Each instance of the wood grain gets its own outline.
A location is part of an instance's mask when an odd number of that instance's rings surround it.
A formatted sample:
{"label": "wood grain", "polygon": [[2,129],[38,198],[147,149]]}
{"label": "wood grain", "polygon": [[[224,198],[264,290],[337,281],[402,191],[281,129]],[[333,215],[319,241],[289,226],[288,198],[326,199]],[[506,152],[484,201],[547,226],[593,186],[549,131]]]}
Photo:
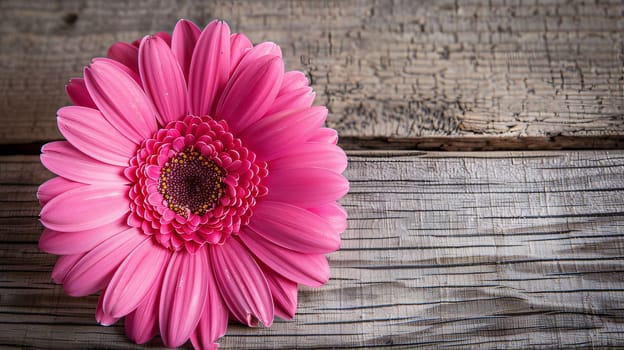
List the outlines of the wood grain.
{"label": "wood grain", "polygon": [[[300,308],[294,322],[278,321],[269,329],[251,329],[231,324],[222,348],[286,349],[297,348],[468,348],[624,348],[624,151],[449,153],[351,151],[346,173],[352,188],[342,202],[351,215],[341,250],[329,256],[333,279],[321,289],[300,288]],[[39,183],[51,176],[34,157],[0,157],[0,344],[2,348],[96,348],[119,349],[138,348],[124,338],[122,322],[110,327],[96,326],[93,316],[97,297],[73,298],[63,295],[61,288],[52,284],[49,277],[55,257],[39,252],[36,246],[41,227],[37,220],[39,208],[34,196]],[[144,347],[157,348],[163,346],[157,339]]]}
{"label": "wood grain", "polygon": [[[57,108],[68,103],[62,87],[70,77],[78,76],[92,57],[102,56],[113,41],[130,41],[156,31],[170,30],[179,17],[189,18],[202,25],[217,17],[226,19],[234,30],[246,33],[255,43],[270,39],[282,45],[287,68],[305,71],[317,93],[317,102],[330,108],[329,126],[337,128],[345,140],[344,147],[358,148],[360,138],[375,138],[383,148],[393,148],[396,138],[409,148],[463,150],[486,149],[526,149],[527,143],[543,149],[574,148],[618,148],[624,141],[624,4],[620,0],[599,1],[433,1],[292,1],[276,0],[252,2],[210,1],[135,1],[122,0],[34,1],[6,0],[0,3],[0,120],[12,127],[0,129],[0,142],[8,145],[59,139],[54,117]],[[473,137],[468,148],[463,140],[465,136]]]}

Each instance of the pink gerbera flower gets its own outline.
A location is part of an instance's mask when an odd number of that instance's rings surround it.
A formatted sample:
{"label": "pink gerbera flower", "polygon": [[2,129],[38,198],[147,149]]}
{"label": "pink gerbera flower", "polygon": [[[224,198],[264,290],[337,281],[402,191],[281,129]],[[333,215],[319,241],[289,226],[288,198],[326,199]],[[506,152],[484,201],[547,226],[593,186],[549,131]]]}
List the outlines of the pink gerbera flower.
{"label": "pink gerbera flower", "polygon": [[215,340],[225,333],[229,316],[247,325],[271,325],[275,314],[288,320],[296,314],[297,284],[320,286],[330,278],[325,254],[337,250],[346,224],[346,212],[336,201],[348,191],[348,182],[341,174],[346,166],[346,155],[336,144],[336,131],[322,127],[327,115],[327,108],[311,106],[314,96],[302,72],[285,72],[279,46],[267,42],[254,46],[243,34],[231,34],[226,22],[212,21],[203,31],[190,21],[180,20],[171,35],[160,33],[130,44],[117,42],[109,49],[108,58],[96,58],[84,71],[84,78],[71,79],[66,91],[75,105],[58,110],[58,127],[68,141],[50,142],[42,148],[41,162],[58,176],[41,185],[38,194],[42,204],[41,221],[45,228],[39,243],[42,250],[60,255],[51,276],[70,296],[85,296],[101,290],[95,318],[106,326],[125,316],[126,334],[137,343],[144,343],[159,333],[166,346],[177,347],[190,339],[196,348],[216,348]]}

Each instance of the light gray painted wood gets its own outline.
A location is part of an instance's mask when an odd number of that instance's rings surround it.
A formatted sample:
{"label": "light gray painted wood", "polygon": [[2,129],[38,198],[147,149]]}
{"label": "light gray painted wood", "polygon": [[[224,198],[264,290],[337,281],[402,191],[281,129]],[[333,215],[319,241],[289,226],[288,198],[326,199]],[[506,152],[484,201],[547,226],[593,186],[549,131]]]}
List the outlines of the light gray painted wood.
{"label": "light gray painted wood", "polygon": [[[489,153],[351,152],[346,173],[352,187],[342,202],[350,215],[341,250],[329,256],[333,278],[321,289],[300,288],[299,311],[294,321],[278,321],[269,329],[251,329],[231,324],[226,337],[221,341],[223,348],[357,348],[361,347],[426,348],[527,348],[624,347],[624,151]],[[41,228],[37,221],[38,205],[34,197],[37,185],[50,176],[34,157],[0,157],[0,295],[0,347],[85,348],[125,349],[134,347],[124,336],[122,322],[109,328],[97,326],[93,317],[97,297],[73,298],[63,295],[61,287],[49,283],[54,257],[37,251],[36,244]],[[145,347],[158,348],[157,340]]]}

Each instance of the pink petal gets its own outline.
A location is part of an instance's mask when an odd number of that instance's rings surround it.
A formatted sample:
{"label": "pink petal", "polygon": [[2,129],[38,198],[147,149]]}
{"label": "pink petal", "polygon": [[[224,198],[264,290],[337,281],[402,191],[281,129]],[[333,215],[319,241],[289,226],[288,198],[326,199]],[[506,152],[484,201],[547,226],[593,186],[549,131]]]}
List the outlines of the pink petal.
{"label": "pink petal", "polygon": [[103,306],[104,312],[114,317],[123,317],[137,308],[151,289],[159,288],[161,284],[155,284],[158,277],[165,268],[171,254],[169,250],[162,247],[152,239],[148,239],[131,252],[116,271],[107,287],[107,291],[104,293]]}
{"label": "pink petal", "polygon": [[92,59],[92,62],[105,62],[106,64],[110,64],[116,67],[120,70],[127,74],[129,76],[140,86],[142,86],[142,82],[140,77],[139,72],[131,69],[125,65],[117,61],[111,59],[105,58],[97,57]]}
{"label": "pink petal", "polygon": [[129,338],[138,344],[144,344],[154,337],[158,332],[158,318],[160,294],[162,283],[166,269],[162,269],[159,275],[153,283],[153,288],[149,289],[147,294],[144,299],[135,310],[126,316],[125,321],[125,332]]}
{"label": "pink petal", "polygon": [[238,65],[241,59],[246,52],[254,46],[249,39],[243,34],[236,33],[231,35],[230,39],[231,53],[231,57],[230,76]]}
{"label": "pink petal", "polygon": [[335,129],[329,128],[320,128],[315,131],[307,140],[310,142],[317,142],[324,143],[337,144],[338,140],[338,135]]}
{"label": "pink petal", "polygon": [[109,326],[115,323],[119,318],[114,317],[107,313],[103,310],[103,300],[107,289],[104,289],[101,293],[98,299],[98,303],[96,309],[96,314],[95,316],[98,323],[104,326]]}
{"label": "pink petal", "polygon": [[267,280],[273,299],[275,307],[275,314],[283,319],[289,320],[294,318],[297,308],[297,284],[294,282],[280,275],[262,263],[259,264]]}
{"label": "pink petal", "polygon": [[314,101],[315,95],[311,87],[304,87],[296,90],[291,90],[277,96],[269,109],[265,112],[267,116],[270,115],[285,111],[296,109],[309,108]]}
{"label": "pink petal", "polygon": [[74,104],[78,106],[82,106],[92,108],[97,108],[95,104],[91,98],[86,87],[84,79],[80,78],[72,78],[66,86],[66,91],[70,99]]}
{"label": "pink petal", "polygon": [[159,313],[160,333],[165,345],[169,347],[177,347],[186,342],[197,325],[203,312],[208,293],[209,280],[207,275],[210,268],[207,264],[206,249],[200,248],[194,255],[183,251],[174,252],[164,277],[159,306]]}
{"label": "pink petal", "polygon": [[66,277],[68,273],[76,264],[79,260],[83,258],[85,254],[75,254],[73,255],[68,255],[60,256],[57,260],[53,269],[51,275],[53,282],[58,284],[62,283]]}
{"label": "pink petal", "polygon": [[74,182],[61,177],[54,177],[40,185],[37,192],[37,197],[41,206],[45,205],[53,198],[63,193],[79,187],[85,187],[85,185],[81,183]]}
{"label": "pink petal", "polygon": [[290,71],[285,73],[280,89],[275,100],[272,105],[266,113],[268,115],[274,114],[291,109],[301,109],[310,107],[314,101],[315,95],[311,87],[308,86],[308,80],[302,72],[298,71]]}
{"label": "pink petal", "polygon": [[171,121],[177,120],[187,114],[187,107],[186,102],[187,94],[185,78],[181,69],[169,46],[161,39],[155,36],[147,36],[143,40],[139,49],[139,67],[144,88],[148,96],[150,96],[156,107],[160,116],[159,120],[161,125],[165,125]]}
{"label": "pink petal", "polygon": [[230,129],[236,133],[241,131],[261,118],[272,104],[279,90],[283,75],[284,67],[282,59],[276,56],[265,55],[261,57],[241,70],[242,64],[236,70],[227,84],[220,99],[215,113],[216,117],[226,120]]}
{"label": "pink petal", "polygon": [[243,56],[240,61],[239,65],[239,69],[242,70],[246,69],[256,61],[264,56],[272,56],[282,58],[282,53],[280,47],[276,44],[272,42],[263,42],[250,49],[245,51]]}
{"label": "pink petal", "polygon": [[230,61],[230,30],[227,24],[222,21],[215,20],[208,24],[199,37],[191,61],[189,77],[189,83],[190,111],[195,115],[199,116],[212,115],[222,90],[225,86],[229,75]]}
{"label": "pink petal", "polygon": [[307,78],[303,72],[299,71],[289,71],[284,74],[284,78],[278,96],[286,93],[290,91],[297,90],[301,88],[309,87],[309,82]]}
{"label": "pink petal", "polygon": [[164,32],[161,31],[154,34],[154,36],[158,37],[160,39],[165,42],[166,45],[170,47],[171,45],[172,37],[170,33]]}
{"label": "pink petal", "polygon": [[74,232],[61,232],[52,230],[45,228],[39,240],[39,249],[48,253],[60,255],[67,255],[83,253],[89,251],[107,239],[128,228],[124,217],[107,225],[89,230]]}
{"label": "pink petal", "polygon": [[110,46],[107,53],[107,57],[116,61],[124,65],[134,72],[138,74],[139,73],[138,60],[138,51],[137,47],[125,42],[117,42]]}
{"label": "pink petal", "polygon": [[208,276],[209,281],[208,286],[208,296],[202,316],[195,330],[191,336],[191,340],[195,349],[208,349],[215,346],[215,341],[226,333],[228,322],[228,311],[223,301],[219,291],[211,269],[209,267]]}
{"label": "pink petal", "polygon": [[98,110],[77,106],[70,106],[58,109],[58,126],[60,131],[67,139],[70,143],[84,153],[95,159],[112,165],[123,166],[128,166],[129,159],[136,154],[137,144],[127,138],[110,124]]}
{"label": "pink petal", "polygon": [[347,158],[345,152],[339,147],[333,144],[325,143],[305,143],[295,146],[290,149],[280,157],[269,161],[269,167],[270,171],[279,169],[300,168],[322,168],[330,170],[337,173],[341,173],[346,169],[347,163]]}
{"label": "pink petal", "polygon": [[341,175],[329,170],[318,168],[296,168],[271,171],[265,179],[265,184],[269,189],[269,193],[263,199],[280,202],[284,202],[307,208],[323,205],[337,200],[344,196],[348,191],[349,185],[348,181]]}
{"label": "pink petal", "polygon": [[188,77],[191,63],[191,60],[196,43],[201,31],[193,22],[181,18],[177,23],[173,31],[171,43],[171,49],[174,55],[177,59],[184,75],[185,81],[189,81]]}
{"label": "pink petal", "polygon": [[103,226],[125,216],[129,209],[128,187],[115,186],[109,187],[97,185],[90,185],[73,189],[58,195],[49,201],[42,209],[40,214],[43,225],[48,228],[56,231],[73,232],[88,230]]}
{"label": "pink petal", "polygon": [[105,287],[108,282],[117,268],[128,255],[128,254],[149,237],[140,232],[136,228],[131,228],[108,239],[89,252],[81,259],[76,264],[67,275],[63,282],[64,289],[67,294],[71,296],[85,296],[96,292]]}
{"label": "pink petal", "polygon": [[63,141],[51,142],[43,146],[40,158],[44,166],[49,170],[72,181],[80,182],[88,184],[108,182],[118,184],[123,184],[128,182],[127,178],[123,175],[123,168],[116,166],[103,163],[87,156],[72,146],[69,142]]}
{"label": "pink petal", "polygon": [[317,287],[326,283],[329,278],[329,265],[324,255],[320,254],[306,254],[293,251],[277,245],[263,238],[251,229],[247,228],[240,233],[239,237],[254,255],[261,261],[273,270],[292,281],[312,287]]}
{"label": "pink petal", "polygon": [[293,250],[305,253],[328,253],[337,250],[340,246],[340,236],[333,234],[331,226],[321,217],[305,209],[292,205],[284,203],[266,201],[262,200],[254,208],[254,215],[248,226],[253,230],[264,238],[283,247]]}
{"label": "pink petal", "polygon": [[347,212],[340,204],[336,203],[330,203],[325,205],[313,208],[309,208],[310,211],[326,219],[327,221],[332,227],[335,234],[339,234],[345,231],[347,227]]}
{"label": "pink petal", "polygon": [[195,345],[195,343],[193,343],[193,348],[197,349],[198,350],[215,350],[219,349],[219,344],[217,343],[210,343]]}
{"label": "pink petal", "polygon": [[324,107],[314,107],[302,110],[285,112],[265,117],[243,131],[239,136],[246,146],[255,152],[259,160],[267,160],[274,159],[286,153],[293,147],[309,137],[316,130],[321,126],[325,119],[327,114],[327,109]]}
{"label": "pink petal", "polygon": [[236,239],[230,238],[222,246],[211,245],[211,259],[213,272],[223,299],[233,316],[241,322],[249,326],[257,326],[258,318],[267,328],[272,324],[274,315],[273,303],[269,288],[263,273],[249,252]]}
{"label": "pink petal", "polygon": [[137,83],[127,74],[114,64],[107,60],[101,59],[92,63],[90,67],[85,68],[84,74],[87,87],[92,98],[104,116],[118,131],[137,143],[151,137],[158,128],[156,121],[157,113],[151,102]]}

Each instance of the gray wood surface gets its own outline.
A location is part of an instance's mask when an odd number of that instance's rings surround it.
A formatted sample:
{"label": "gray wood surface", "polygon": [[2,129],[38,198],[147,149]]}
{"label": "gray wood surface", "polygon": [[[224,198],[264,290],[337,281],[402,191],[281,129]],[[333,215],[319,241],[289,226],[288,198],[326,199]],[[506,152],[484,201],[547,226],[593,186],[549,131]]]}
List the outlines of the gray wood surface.
{"label": "gray wood surface", "polygon": [[[348,231],[344,232],[342,250],[329,256],[333,278],[321,289],[300,288],[298,313],[293,322],[278,321],[269,329],[251,329],[232,324],[221,342],[224,348],[353,348],[384,347],[465,348],[469,346],[485,348],[595,348],[624,347],[624,151],[435,153],[415,152],[349,152],[348,176],[352,189],[342,202],[350,214]],[[35,194],[38,184],[50,176],[34,156],[0,157],[0,269],[0,347],[32,348],[97,348],[126,349],[135,347],[124,337],[121,322],[108,328],[97,326],[93,316],[97,297],[72,298],[63,294],[61,288],[50,283],[50,273],[55,257],[37,251],[36,242],[41,231]],[[156,340],[145,347],[157,348],[162,345]]]}
{"label": "gray wood surface", "polygon": [[226,18],[234,31],[245,32],[255,43],[269,39],[281,45],[288,69],[304,70],[318,94],[317,103],[327,105],[330,110],[329,125],[340,130],[343,145],[350,148],[372,148],[362,138],[386,149],[395,148],[398,139],[401,148],[467,150],[516,149],[598,148],[621,148],[624,144],[624,3],[618,0],[600,1],[523,1],[519,0],[467,1],[442,0],[402,1],[224,1],[137,1],[119,0],[35,1],[5,0],[0,4],[0,94],[4,97],[0,106],[0,121],[13,127],[0,129],[0,142],[18,147],[23,144],[60,138],[54,119],[56,108],[68,102],[61,87],[70,77],[77,76],[92,57],[104,55],[109,45],[118,40],[130,41],[156,31],[170,31],[178,18],[185,17],[203,25],[213,18]]}

